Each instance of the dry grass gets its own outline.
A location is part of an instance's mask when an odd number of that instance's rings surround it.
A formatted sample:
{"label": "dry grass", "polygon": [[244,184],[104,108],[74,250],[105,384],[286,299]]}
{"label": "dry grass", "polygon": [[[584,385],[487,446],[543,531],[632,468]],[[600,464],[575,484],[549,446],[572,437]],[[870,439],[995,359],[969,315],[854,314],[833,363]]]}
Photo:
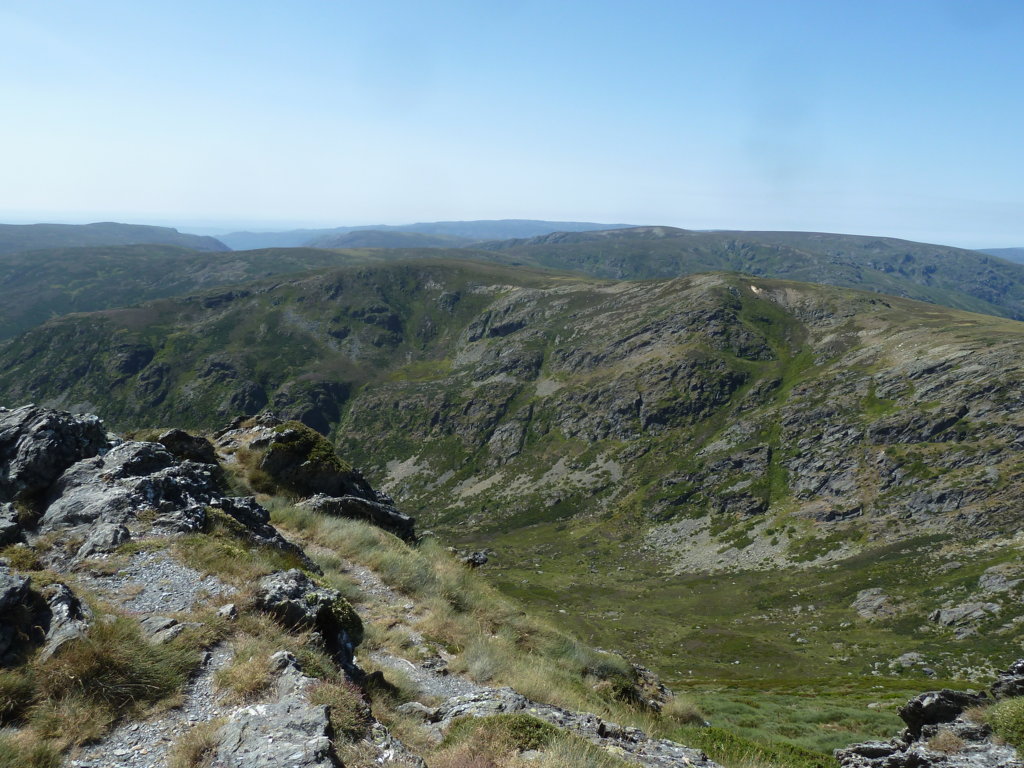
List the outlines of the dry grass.
{"label": "dry grass", "polygon": [[22,733],[0,735],[0,768],[58,768],[61,762],[60,753],[53,745],[31,732],[20,732]]}
{"label": "dry grass", "polygon": [[371,720],[370,708],[364,700],[361,692],[354,684],[342,679],[331,681],[323,681],[310,688],[308,694],[311,704],[328,706],[330,722],[336,736],[352,743],[365,735]]}
{"label": "dry grass", "polygon": [[[511,686],[532,699],[570,709],[591,711],[619,722],[646,728],[664,720],[666,727],[703,718],[692,703],[660,719],[637,705],[636,676],[630,665],[618,656],[595,651],[543,621],[529,615],[452,557],[448,550],[430,538],[414,548],[385,531],[362,522],[336,518],[290,505],[285,498],[265,500],[275,524],[308,546],[328,582],[342,578],[345,560],[367,566],[392,588],[415,601],[418,619],[414,627],[429,643],[447,652],[452,671],[494,686]],[[369,604],[369,612],[383,624],[369,624],[367,646],[386,649],[398,655],[408,655],[409,638],[400,613]],[[334,553],[322,559],[319,552]]]}
{"label": "dry grass", "polygon": [[167,768],[207,768],[211,765],[217,743],[217,732],[224,722],[223,718],[198,724],[182,736],[178,740],[172,747],[168,754]]}
{"label": "dry grass", "polygon": [[927,741],[927,747],[931,750],[948,754],[954,754],[963,750],[966,742],[950,730],[941,730],[936,734]]}

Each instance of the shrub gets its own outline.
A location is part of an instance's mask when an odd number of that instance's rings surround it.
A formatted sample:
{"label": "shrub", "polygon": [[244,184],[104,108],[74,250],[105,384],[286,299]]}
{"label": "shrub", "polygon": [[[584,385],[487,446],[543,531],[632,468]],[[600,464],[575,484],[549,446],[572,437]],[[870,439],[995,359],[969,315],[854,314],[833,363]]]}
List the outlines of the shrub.
{"label": "shrub", "polygon": [[23,544],[12,544],[0,550],[0,557],[6,560],[13,569],[21,571],[33,571],[40,570],[42,566],[38,559],[38,553],[34,548]]}
{"label": "shrub", "polygon": [[558,729],[551,724],[537,718],[519,712],[509,715],[493,715],[481,718],[460,718],[453,723],[445,735],[443,743],[449,745],[462,743],[471,739],[482,733],[504,744],[508,750],[523,752],[527,750],[540,750],[558,734]]}
{"label": "shrub", "polygon": [[988,721],[992,727],[995,734],[1011,745],[1018,748],[1024,748],[1024,697],[1001,700],[991,707],[988,713]]}

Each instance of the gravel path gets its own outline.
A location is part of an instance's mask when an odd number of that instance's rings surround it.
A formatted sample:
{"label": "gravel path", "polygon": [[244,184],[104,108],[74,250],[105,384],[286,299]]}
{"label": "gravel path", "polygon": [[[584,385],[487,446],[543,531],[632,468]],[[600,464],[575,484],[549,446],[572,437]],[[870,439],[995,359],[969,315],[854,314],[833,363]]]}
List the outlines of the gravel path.
{"label": "gravel path", "polygon": [[70,768],[165,768],[169,748],[194,725],[227,714],[230,708],[222,708],[215,699],[213,687],[213,673],[228,664],[233,655],[229,646],[219,645],[207,654],[204,665],[186,687],[183,706],[162,714],[155,720],[127,722],[117,727],[100,742],[81,748],[67,757],[64,765]]}
{"label": "gravel path", "polygon": [[207,594],[213,596],[230,596],[238,590],[213,576],[203,576],[200,572],[181,564],[165,551],[151,552],[139,552],[132,555],[127,565],[112,576],[83,576],[82,580],[91,588],[120,604],[124,610],[133,613],[160,615],[177,612],[190,611],[199,600]]}
{"label": "gravel path", "polygon": [[[439,656],[434,656],[417,664],[410,660],[385,650],[374,650],[367,655],[378,666],[400,671],[419,686],[423,696],[441,699],[481,692],[486,688],[465,678],[448,673],[446,660]],[[348,571],[359,583],[365,601],[355,607],[365,619],[372,612],[374,604],[401,605],[407,632],[414,649],[428,646],[421,634],[413,628],[416,620],[415,605],[408,596],[402,595],[381,581],[376,573],[362,565],[352,564]]]}

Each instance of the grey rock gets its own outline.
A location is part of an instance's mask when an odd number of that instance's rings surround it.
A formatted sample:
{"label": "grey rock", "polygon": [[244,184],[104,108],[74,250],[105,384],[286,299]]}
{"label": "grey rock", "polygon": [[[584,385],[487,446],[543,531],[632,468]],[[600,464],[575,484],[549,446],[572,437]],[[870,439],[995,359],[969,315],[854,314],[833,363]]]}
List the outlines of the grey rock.
{"label": "grey rock", "polygon": [[39,658],[44,661],[60,651],[66,644],[86,634],[93,619],[92,611],[65,585],[58,582],[45,587],[41,593],[50,613],[49,624]]}
{"label": "grey rock", "polygon": [[49,502],[40,522],[40,531],[45,532],[101,522],[124,523],[135,518],[142,511],[168,512],[201,503],[206,503],[221,495],[214,477],[207,465],[180,461],[159,444],[127,441],[110,450],[106,455],[81,461],[68,468],[52,486]]}
{"label": "grey rock", "polygon": [[391,504],[371,500],[352,495],[342,496],[330,496],[318,494],[300,502],[297,506],[328,515],[353,519],[364,520],[391,532],[406,541],[415,541],[415,519],[400,512]]}
{"label": "grey rock", "polygon": [[184,623],[179,623],[176,619],[168,617],[151,615],[141,620],[140,624],[149,641],[155,645],[163,644],[171,641],[184,631],[189,626],[202,626],[194,622]]}
{"label": "grey rock", "polygon": [[851,606],[862,618],[871,619],[878,619],[890,617],[895,615],[899,612],[893,603],[892,598],[879,588],[871,588],[859,591]]}
{"label": "grey rock", "polygon": [[487,689],[449,699],[437,709],[433,718],[442,732],[458,717],[483,717],[504,713],[523,712],[576,735],[600,747],[614,752],[620,759],[650,768],[673,768],[682,765],[704,768],[719,768],[702,751],[689,748],[672,741],[652,738],[637,728],[620,726],[590,713],[575,712],[532,701],[509,688]]}
{"label": "grey rock", "polygon": [[1019,569],[1011,564],[1002,564],[986,569],[979,578],[978,586],[984,593],[991,594],[1005,592],[1016,589],[1024,580],[1010,577],[1019,575]]}
{"label": "grey rock", "polygon": [[1007,670],[1000,672],[997,679],[993,684],[991,688],[992,695],[997,699],[1018,696],[1024,696],[1024,659],[1020,659],[1012,664]]}
{"label": "grey rock", "polygon": [[475,551],[466,555],[461,558],[461,562],[471,568],[476,568],[488,563],[488,556],[483,552],[479,551]]}
{"label": "grey rock", "polygon": [[946,607],[935,611],[929,616],[930,620],[945,626],[958,627],[964,627],[978,623],[1000,612],[1001,606],[995,603],[970,602],[950,607]]}
{"label": "grey rock", "polygon": [[354,664],[354,648],[362,641],[363,627],[357,614],[336,590],[318,586],[301,571],[295,569],[285,572],[276,572],[261,579],[256,588],[254,606],[271,614],[284,626],[292,628],[312,629],[319,632],[328,650],[332,652],[344,667],[349,668]]}
{"label": "grey rock", "polygon": [[213,764],[220,768],[342,768],[334,752],[331,740],[331,729],[327,706],[310,704],[305,692],[314,681],[302,674],[299,665],[291,654],[279,651],[270,658],[270,665],[279,672],[272,701],[236,710],[218,732]]}
{"label": "grey rock", "polygon": [[25,603],[30,585],[30,579],[12,571],[10,567],[0,561],[0,616]]}
{"label": "grey rock", "polygon": [[438,713],[438,709],[433,707],[429,707],[417,701],[411,701],[398,706],[395,711],[401,714],[417,717],[425,721],[432,721],[437,719]]}
{"label": "grey rock", "polygon": [[24,540],[24,534],[22,526],[19,520],[19,515],[18,511],[14,505],[10,503],[4,503],[0,505],[0,546],[4,546]]}
{"label": "grey rock", "polygon": [[182,459],[209,464],[217,464],[217,459],[213,444],[206,438],[192,435],[180,429],[172,429],[160,435],[157,440],[173,454]]}
{"label": "grey rock", "polygon": [[97,455],[107,448],[106,431],[96,416],[75,416],[69,413],[42,408],[34,405],[27,405],[13,410],[0,409],[0,501],[7,501],[46,490],[69,466],[82,459]]}
{"label": "grey rock", "polygon": [[113,551],[117,546],[131,538],[127,527],[119,523],[99,523],[91,528],[86,540],[77,551],[76,558],[83,559],[98,553],[105,553]]}
{"label": "grey rock", "polygon": [[907,725],[909,735],[914,739],[920,738],[923,726],[952,722],[967,708],[980,705],[987,702],[987,697],[983,694],[943,689],[921,694],[909,701],[897,711],[899,715]]}
{"label": "grey rock", "polygon": [[256,502],[255,497],[215,497],[208,502],[209,506],[219,509],[227,514],[244,527],[253,543],[278,549],[296,556],[303,564],[306,569],[317,573],[321,570],[309,559],[301,548],[285,539],[269,522],[270,516],[269,512]]}
{"label": "grey rock", "polygon": [[220,617],[231,621],[238,618],[238,611],[234,603],[228,603],[218,608],[217,615]]}

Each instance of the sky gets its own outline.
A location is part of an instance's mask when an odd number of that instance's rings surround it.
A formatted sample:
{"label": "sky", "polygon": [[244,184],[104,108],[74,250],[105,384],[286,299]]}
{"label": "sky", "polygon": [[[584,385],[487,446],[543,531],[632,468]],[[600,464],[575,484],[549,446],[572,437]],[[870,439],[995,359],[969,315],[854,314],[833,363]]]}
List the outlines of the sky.
{"label": "sky", "polygon": [[1024,3],[1019,0],[737,0],[697,1],[338,0],[151,2],[0,0],[0,221],[7,223],[115,221],[164,224],[201,232],[445,220],[524,218],[670,225],[696,229],[796,229],[884,235],[971,247],[1024,246]]}

